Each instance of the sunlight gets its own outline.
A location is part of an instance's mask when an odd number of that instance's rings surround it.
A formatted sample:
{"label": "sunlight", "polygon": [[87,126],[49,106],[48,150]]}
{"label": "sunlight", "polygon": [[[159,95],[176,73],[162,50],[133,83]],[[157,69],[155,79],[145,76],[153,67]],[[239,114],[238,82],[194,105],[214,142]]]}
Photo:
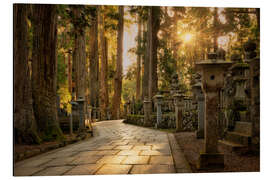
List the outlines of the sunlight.
{"label": "sunlight", "polygon": [[188,43],[189,42],[193,39],[194,35],[191,33],[187,33],[182,36],[182,41],[183,39],[184,43]]}

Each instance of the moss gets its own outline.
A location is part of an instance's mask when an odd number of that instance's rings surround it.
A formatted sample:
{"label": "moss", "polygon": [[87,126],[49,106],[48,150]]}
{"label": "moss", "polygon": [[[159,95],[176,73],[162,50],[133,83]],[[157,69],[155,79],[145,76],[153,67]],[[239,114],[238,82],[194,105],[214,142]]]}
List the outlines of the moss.
{"label": "moss", "polygon": [[56,126],[51,126],[47,128],[45,132],[41,133],[42,134],[41,136],[42,140],[47,141],[52,141],[56,140],[57,141],[61,141],[65,140],[65,138],[60,128]]}
{"label": "moss", "polygon": [[233,66],[236,67],[249,68],[249,64],[241,62],[237,63]]}
{"label": "moss", "polygon": [[36,144],[41,144],[42,142],[42,140],[39,136],[37,132],[32,129],[30,129],[29,132],[30,135],[33,139],[33,143]]}

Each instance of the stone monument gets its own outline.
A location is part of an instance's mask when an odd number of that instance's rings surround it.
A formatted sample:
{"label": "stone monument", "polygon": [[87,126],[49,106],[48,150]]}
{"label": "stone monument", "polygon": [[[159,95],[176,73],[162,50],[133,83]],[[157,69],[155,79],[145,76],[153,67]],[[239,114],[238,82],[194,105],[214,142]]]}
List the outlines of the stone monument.
{"label": "stone monument", "polygon": [[224,80],[224,73],[227,68],[231,66],[231,62],[224,61],[223,59],[217,59],[217,55],[215,53],[211,53],[208,57],[208,60],[202,61],[195,64],[197,69],[202,73],[202,89],[205,96],[205,113],[204,120],[205,124],[204,139],[204,149],[200,156],[198,164],[198,169],[206,169],[216,167],[224,167],[224,154],[218,152],[218,128],[217,126],[219,110],[219,92],[223,86]]}

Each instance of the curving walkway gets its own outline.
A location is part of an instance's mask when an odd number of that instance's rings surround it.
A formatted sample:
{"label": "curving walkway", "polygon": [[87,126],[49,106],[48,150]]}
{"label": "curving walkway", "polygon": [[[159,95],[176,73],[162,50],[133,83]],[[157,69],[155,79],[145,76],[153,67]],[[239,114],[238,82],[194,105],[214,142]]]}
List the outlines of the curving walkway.
{"label": "curving walkway", "polygon": [[19,162],[14,165],[14,176],[28,176],[71,175],[82,175],[105,174],[142,174],[165,173],[187,172],[191,172],[172,134],[168,134],[165,132],[122,123],[122,120],[116,120],[112,121],[105,121],[94,123],[94,137],[82,142],[71,145]]}

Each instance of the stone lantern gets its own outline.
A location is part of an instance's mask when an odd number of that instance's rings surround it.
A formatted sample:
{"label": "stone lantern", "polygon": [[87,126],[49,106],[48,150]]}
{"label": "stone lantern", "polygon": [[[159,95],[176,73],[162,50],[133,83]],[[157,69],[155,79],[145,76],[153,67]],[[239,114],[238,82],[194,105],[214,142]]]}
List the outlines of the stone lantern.
{"label": "stone lantern", "polygon": [[70,132],[71,136],[73,133],[73,109],[76,109],[74,108],[78,106],[78,103],[74,101],[71,101],[70,103],[72,107],[70,118]]}
{"label": "stone lantern", "polygon": [[224,80],[224,72],[230,67],[232,63],[225,61],[222,59],[217,59],[216,55],[212,53],[210,56],[210,59],[206,60],[196,63],[196,67],[202,74],[202,89],[205,96],[205,113],[204,120],[205,124],[204,139],[204,149],[200,156],[198,164],[198,169],[207,169],[213,167],[224,167],[224,154],[218,152],[218,127],[217,127],[219,108],[219,92],[223,86]]}
{"label": "stone lantern", "polygon": [[235,112],[239,113],[240,121],[250,121],[248,120],[247,111],[248,105],[247,91],[247,87],[248,79],[249,79],[246,75],[246,73],[249,69],[249,65],[246,63],[243,62],[239,63],[235,63],[230,69],[230,70],[232,73],[232,80],[234,84],[235,88],[235,91],[233,99],[233,105],[232,103]]}
{"label": "stone lantern", "polygon": [[183,101],[184,95],[181,93],[177,93],[173,95],[175,108],[176,126],[176,132],[179,132],[183,130]]}
{"label": "stone lantern", "polygon": [[78,103],[79,115],[79,120],[80,118],[79,123],[79,131],[84,131],[85,129],[85,122],[84,103],[85,101],[83,97],[79,97],[76,102]]}
{"label": "stone lantern", "polygon": [[156,126],[157,128],[161,126],[160,125],[162,121],[162,105],[164,96],[159,94],[155,95],[154,97],[157,109],[157,119]]}
{"label": "stone lantern", "polygon": [[257,47],[256,43],[249,39],[244,45],[245,55],[245,62],[247,62],[250,66],[249,82],[250,90],[250,115],[252,118],[252,144],[255,145],[256,149],[259,150],[260,142],[260,59],[257,55],[256,51],[255,51]]}
{"label": "stone lantern", "polygon": [[205,98],[202,89],[202,83],[200,82],[198,82],[192,86],[192,90],[195,96],[195,98],[197,102],[198,106],[197,111],[198,109],[198,128],[196,132],[196,136],[199,140],[199,138],[204,138],[204,124],[205,108],[205,104],[204,102]]}

